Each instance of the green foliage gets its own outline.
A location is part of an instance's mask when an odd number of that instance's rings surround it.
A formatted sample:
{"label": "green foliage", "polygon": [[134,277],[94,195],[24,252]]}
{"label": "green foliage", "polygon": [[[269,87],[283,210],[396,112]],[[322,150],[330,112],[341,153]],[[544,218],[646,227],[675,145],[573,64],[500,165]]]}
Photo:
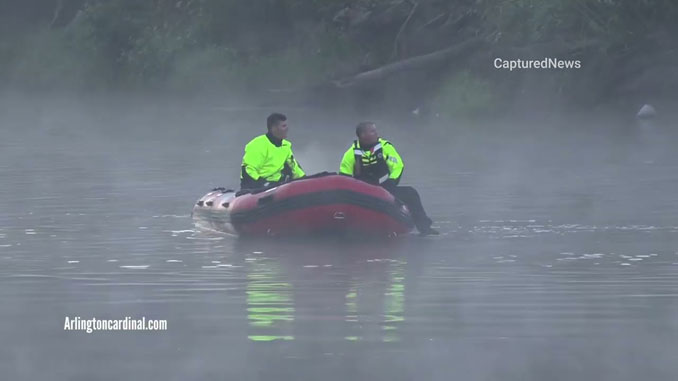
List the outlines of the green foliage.
{"label": "green foliage", "polygon": [[[412,6],[395,0],[262,0],[250,2],[239,0],[87,0],[78,15],[50,29],[43,19],[54,11],[44,9],[33,24],[45,26],[26,33],[0,35],[0,83],[33,88],[145,88],[199,91],[203,89],[251,90],[302,87],[353,74],[391,62],[395,36]],[[473,36],[480,36],[493,47],[527,49],[562,41],[575,57],[560,57],[581,59],[585,67],[581,71],[555,74],[558,91],[581,92],[587,86],[575,86],[576,79],[590,86],[613,81],[609,68],[630,58],[647,57],[646,62],[655,62],[658,54],[664,54],[665,64],[670,64],[675,47],[673,36],[678,35],[678,3],[672,0],[468,0],[459,1],[422,0],[400,39],[405,46],[421,48],[410,51],[427,52]],[[435,101],[445,113],[470,115],[483,113],[501,103],[495,94],[503,84],[487,81],[487,68],[466,66],[461,56],[455,67],[468,69],[445,80]],[[334,20],[338,14],[362,21],[352,28],[351,23]],[[431,26],[424,25],[438,16],[440,21]]]}
{"label": "green foliage", "polygon": [[237,75],[236,64],[237,58],[233,50],[217,46],[213,46],[184,52],[186,53],[176,56],[167,77],[167,85],[171,90],[180,91],[221,90],[225,91],[234,90],[240,86],[241,79]]}
{"label": "green foliage", "polygon": [[547,41],[559,38],[571,40],[599,38],[609,45],[634,42],[654,32],[660,27],[669,27],[676,31],[674,20],[678,14],[678,4],[670,0],[640,0],[636,1],[614,0],[477,0],[486,21],[493,31],[495,40],[521,44],[539,41]]}
{"label": "green foliage", "polygon": [[329,33],[318,32],[310,35],[310,39],[303,44],[290,47],[274,54],[252,56],[240,62],[238,69],[248,86],[261,87],[261,86],[283,88],[310,85],[329,78],[334,69],[340,62],[351,59],[355,48],[345,39],[340,36]]}
{"label": "green foliage", "polygon": [[6,81],[26,88],[38,90],[54,88],[67,88],[72,89],[99,88],[109,85],[105,78],[105,63],[90,50],[79,44],[77,39],[65,30],[57,30],[43,29],[27,36],[20,40],[13,48],[14,59],[7,63]]}
{"label": "green foliage", "polygon": [[344,38],[332,33],[320,31],[309,35],[309,39],[302,44],[295,45],[272,53],[254,55],[217,45],[197,47],[191,50],[185,50],[168,60],[166,77],[172,88],[179,89],[184,88],[196,90],[219,87],[225,89],[240,91],[258,89],[285,89],[315,84],[332,76],[340,62],[346,62],[355,56],[354,47]]}
{"label": "green foliage", "polygon": [[134,42],[147,26],[149,18],[152,13],[151,3],[129,0],[118,0],[116,1],[105,1],[87,4],[82,12],[74,21],[70,28],[79,39],[86,42],[89,48],[94,49],[97,55],[100,55],[118,67],[124,59],[124,54],[134,47]]}
{"label": "green foliage", "polygon": [[444,80],[434,100],[433,105],[435,112],[444,117],[474,117],[491,114],[494,110],[498,100],[495,94],[495,90],[490,82],[479,77],[475,76],[468,71],[461,71]]}
{"label": "green foliage", "polygon": [[[16,83],[29,86],[59,86],[59,82],[67,83],[73,78],[75,87],[170,87],[174,89],[198,89],[202,87],[253,88],[288,87],[308,84],[332,74],[340,62],[351,61],[354,52],[348,40],[317,19],[331,15],[339,2],[330,1],[310,7],[300,0],[264,1],[249,3],[233,0],[204,0],[139,2],[134,0],[89,1],[78,16],[65,28],[36,33],[21,44],[1,48],[24,61],[16,74]],[[53,62],[55,67],[46,68],[44,62]],[[19,51],[12,48],[23,45],[26,49]],[[71,69],[72,74],[62,72]]]}
{"label": "green foliage", "polygon": [[166,25],[146,27],[134,41],[130,49],[122,53],[124,67],[131,79],[137,82],[156,84],[165,80],[171,71],[174,64],[182,55],[191,54],[199,44],[194,37],[192,31],[173,27]]}

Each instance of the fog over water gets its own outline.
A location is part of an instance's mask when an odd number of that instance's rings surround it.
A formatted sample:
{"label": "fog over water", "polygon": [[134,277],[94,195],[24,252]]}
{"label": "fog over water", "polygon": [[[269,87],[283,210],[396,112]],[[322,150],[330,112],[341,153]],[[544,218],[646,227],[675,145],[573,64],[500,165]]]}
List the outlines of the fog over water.
{"label": "fog over water", "polygon": [[[341,156],[354,139],[354,124],[367,117],[307,109],[225,108],[217,103],[105,98],[33,98],[7,95],[0,100],[0,334],[0,369],[7,379],[240,379],[293,380],[305,379],[566,380],[675,380],[678,375],[678,192],[675,120],[667,118],[640,126],[629,116],[549,118],[527,124],[518,121],[486,124],[372,114],[382,136],[392,141],[406,163],[402,183],[415,186],[442,236],[422,238],[416,235],[385,243],[244,240],[195,228],[190,214],[193,203],[214,186],[236,187],[245,142],[265,131],[265,116],[274,111],[287,113],[294,152],[306,172],[337,171]],[[64,317],[106,319],[145,318],[168,320],[167,332],[64,332]]]}

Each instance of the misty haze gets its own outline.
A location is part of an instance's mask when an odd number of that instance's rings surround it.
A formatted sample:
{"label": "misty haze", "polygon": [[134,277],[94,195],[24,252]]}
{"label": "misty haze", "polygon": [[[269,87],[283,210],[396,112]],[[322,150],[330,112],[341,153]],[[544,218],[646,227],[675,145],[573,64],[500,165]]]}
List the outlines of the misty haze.
{"label": "misty haze", "polygon": [[[678,6],[671,2],[563,1],[266,1],[204,0],[139,2],[130,0],[34,0],[0,3],[0,334],[0,372],[4,379],[295,380],[675,380],[678,375],[678,161],[676,123]],[[400,154],[404,167],[399,185],[415,187],[438,235],[408,234],[370,240],[339,234],[286,237],[240,236],[200,225],[192,212],[197,200],[215,187],[240,190],[244,149],[253,138],[267,133],[267,116],[284,113],[294,156],[307,176],[323,172],[339,172],[343,154],[354,144],[358,122],[371,121]],[[68,330],[63,320],[76,319],[154,319],[168,321],[164,331]]]}

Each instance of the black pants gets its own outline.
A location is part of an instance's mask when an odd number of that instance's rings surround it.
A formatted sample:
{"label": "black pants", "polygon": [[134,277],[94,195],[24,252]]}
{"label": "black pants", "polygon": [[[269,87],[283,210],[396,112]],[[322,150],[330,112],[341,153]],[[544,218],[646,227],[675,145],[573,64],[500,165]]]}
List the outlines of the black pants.
{"label": "black pants", "polygon": [[268,181],[262,178],[255,180],[247,173],[245,166],[241,166],[241,177],[240,186],[241,190],[250,190],[276,186],[288,181],[292,178],[292,174],[290,169],[286,166],[283,170],[280,179],[277,181]]}
{"label": "black pants", "polygon": [[411,213],[415,224],[418,230],[426,229],[430,227],[433,221],[427,216],[418,193],[412,186],[397,186],[388,188],[388,189],[394,196],[400,200],[407,206]]}

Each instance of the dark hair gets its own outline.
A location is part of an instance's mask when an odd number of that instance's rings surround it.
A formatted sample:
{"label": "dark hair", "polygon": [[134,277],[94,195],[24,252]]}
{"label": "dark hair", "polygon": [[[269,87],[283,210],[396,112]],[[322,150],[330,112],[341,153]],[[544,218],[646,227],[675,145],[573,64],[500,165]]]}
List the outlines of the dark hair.
{"label": "dark hair", "polygon": [[371,126],[377,125],[373,122],[366,121],[368,122],[360,122],[356,127],[356,135],[359,137],[365,130]]}
{"label": "dark hair", "polygon": [[280,122],[288,120],[287,119],[287,118],[284,114],[278,113],[271,113],[267,118],[267,128],[269,132],[272,127]]}

